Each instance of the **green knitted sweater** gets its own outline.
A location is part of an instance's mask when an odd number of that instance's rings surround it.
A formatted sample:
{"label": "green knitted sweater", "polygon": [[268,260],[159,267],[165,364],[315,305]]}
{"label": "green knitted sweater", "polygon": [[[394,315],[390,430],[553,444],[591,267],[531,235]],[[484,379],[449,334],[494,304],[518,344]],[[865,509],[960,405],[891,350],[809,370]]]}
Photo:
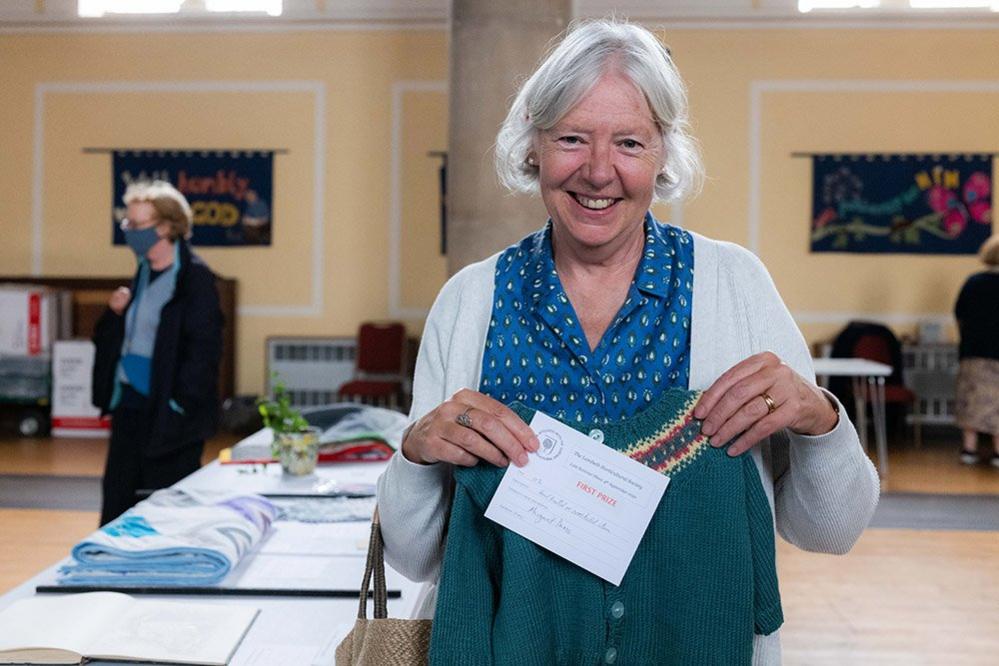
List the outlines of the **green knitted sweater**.
{"label": "green knitted sweater", "polygon": [[[729,457],[724,448],[711,447],[691,413],[699,393],[672,389],[656,405],[625,421],[601,426],[605,444],[672,477],[620,586],[615,586],[484,517],[484,513],[506,469],[484,464],[455,470],[455,489],[431,640],[430,664],[614,664],[723,665],[751,664],[754,633],[770,634],[783,623],[776,575],[772,513],[751,456]],[[534,412],[516,403],[514,410],[528,423]]]}

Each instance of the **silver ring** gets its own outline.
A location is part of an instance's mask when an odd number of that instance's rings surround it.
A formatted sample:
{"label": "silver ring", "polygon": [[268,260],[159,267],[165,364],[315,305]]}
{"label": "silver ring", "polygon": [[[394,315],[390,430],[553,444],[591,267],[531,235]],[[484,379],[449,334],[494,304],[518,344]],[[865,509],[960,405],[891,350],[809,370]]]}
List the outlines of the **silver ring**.
{"label": "silver ring", "polygon": [[472,428],[472,422],[469,413],[472,408],[470,407],[455,418],[456,423],[460,425],[468,428]]}

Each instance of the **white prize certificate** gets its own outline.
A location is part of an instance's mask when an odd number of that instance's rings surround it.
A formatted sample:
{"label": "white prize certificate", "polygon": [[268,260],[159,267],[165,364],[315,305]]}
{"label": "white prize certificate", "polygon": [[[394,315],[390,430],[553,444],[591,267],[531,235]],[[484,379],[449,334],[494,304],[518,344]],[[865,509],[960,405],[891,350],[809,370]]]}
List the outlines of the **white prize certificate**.
{"label": "white prize certificate", "polygon": [[614,584],[619,585],[669,482],[668,477],[596,441],[539,411],[529,423],[541,442],[540,450],[529,455],[529,463],[521,468],[510,464],[485,512],[486,517]]}

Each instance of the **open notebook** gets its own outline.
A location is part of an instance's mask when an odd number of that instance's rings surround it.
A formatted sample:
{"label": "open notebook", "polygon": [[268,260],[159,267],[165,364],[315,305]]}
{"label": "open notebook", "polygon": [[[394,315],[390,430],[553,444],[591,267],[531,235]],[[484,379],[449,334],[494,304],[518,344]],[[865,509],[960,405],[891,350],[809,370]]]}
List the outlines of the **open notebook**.
{"label": "open notebook", "polygon": [[137,599],[116,592],[95,592],[82,594],[31,597],[18,600],[0,612],[0,664],[79,664],[86,658],[93,659],[219,666],[227,664],[259,611],[251,607]]}

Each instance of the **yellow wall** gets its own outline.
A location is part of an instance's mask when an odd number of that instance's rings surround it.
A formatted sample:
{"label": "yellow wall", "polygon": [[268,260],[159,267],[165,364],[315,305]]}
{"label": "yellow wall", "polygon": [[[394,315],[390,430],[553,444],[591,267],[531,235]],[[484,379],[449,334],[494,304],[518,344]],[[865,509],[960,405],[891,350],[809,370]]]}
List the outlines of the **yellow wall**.
{"label": "yellow wall", "polygon": [[[981,265],[971,256],[808,254],[811,184],[810,160],[790,157],[793,151],[838,152],[993,151],[999,122],[994,110],[999,97],[999,42],[994,31],[954,30],[813,30],[661,31],[689,85],[695,132],[702,142],[709,178],[702,195],[684,209],[684,223],[695,231],[747,245],[749,241],[752,86],[759,86],[759,186],[760,254],[810,342],[831,337],[853,314],[886,321],[899,333],[912,332],[919,315],[949,314],[963,279]],[[882,92],[880,81],[984,82],[966,92]],[[872,92],[806,92],[833,82],[848,90],[868,81]],[[766,90],[766,81],[779,81],[791,91]]]}
{"label": "yellow wall", "polygon": [[401,235],[398,284],[400,308],[406,311],[427,310],[432,303],[446,276],[446,260],[441,253],[440,204],[439,198],[426,196],[427,192],[435,194],[439,192],[441,159],[427,153],[447,151],[447,94],[432,91],[404,90],[400,93],[402,118],[401,129],[402,159],[399,171],[401,196],[404,203],[399,211]]}
{"label": "yellow wall", "polygon": [[[242,392],[259,392],[263,385],[264,339],[270,335],[352,335],[361,321],[416,313],[410,324],[417,334],[423,325],[419,313],[428,308],[447,271],[438,250],[438,160],[426,157],[426,150],[446,150],[446,44],[443,31],[401,31],[270,33],[199,33],[16,35],[0,36],[0,138],[3,158],[0,162],[0,273],[29,274],[33,269],[33,196],[36,111],[41,132],[41,273],[56,275],[130,275],[135,265],[128,250],[110,244],[111,172],[109,155],[83,154],[83,147],[162,148],[283,148],[289,152],[275,156],[272,247],[203,248],[198,251],[218,273],[239,280],[239,305],[248,309],[238,320],[237,387]],[[399,232],[408,249],[396,282],[404,286],[395,312],[389,307],[389,244],[392,186],[393,124],[400,128],[398,200],[401,211]],[[315,158],[318,138],[326,141],[322,159],[325,176],[318,185],[323,208],[317,291],[314,284]],[[178,90],[142,90],[144,84],[181,83]],[[321,103],[326,105],[318,129],[314,118]],[[280,313],[285,307],[297,308],[294,315]],[[395,88],[402,103],[393,107]],[[224,89],[235,82],[239,92]]]}
{"label": "yellow wall", "polygon": [[[48,275],[127,275],[133,266],[128,250],[109,245],[110,167],[108,156],[82,154],[82,147],[155,147],[287,148],[275,161],[274,244],[271,248],[202,249],[201,253],[219,273],[240,280],[240,304],[255,310],[238,318],[238,390],[257,393],[263,386],[263,340],[269,335],[351,335],[362,320],[403,316],[418,333],[421,317],[445,277],[444,259],[438,254],[437,161],[425,153],[446,148],[447,45],[445,31],[381,30],[268,33],[195,33],[0,35],[0,229],[0,273],[27,274],[32,270],[35,113],[42,103],[41,268]],[[808,160],[791,158],[793,151],[989,151],[994,150],[999,81],[999,40],[992,31],[775,30],[661,30],[689,84],[695,133],[701,140],[709,177],[703,195],[682,207],[683,225],[710,236],[750,244],[750,202],[758,201],[759,251],[810,341],[831,336],[854,313],[887,320],[903,333],[923,314],[947,314],[963,278],[978,267],[974,257],[808,254],[810,171]],[[321,306],[315,314],[266,314],[281,304],[309,310],[318,297],[312,285],[316,89],[268,91],[271,83],[313,82],[326,92],[322,122],[324,178],[319,185],[323,209],[320,264]],[[260,83],[254,92],[223,92],[209,84],[200,92],[136,92],[134,83],[171,81]],[[894,92],[877,83],[858,93],[856,81],[985,81],[964,91]],[[758,111],[758,184],[750,182],[754,84]],[[390,233],[397,227],[400,262],[395,275],[389,269]],[[89,84],[129,83],[125,86],[58,87],[74,81]],[[828,81],[841,82],[837,90],[819,90]],[[763,82],[784,81],[783,90]]]}

